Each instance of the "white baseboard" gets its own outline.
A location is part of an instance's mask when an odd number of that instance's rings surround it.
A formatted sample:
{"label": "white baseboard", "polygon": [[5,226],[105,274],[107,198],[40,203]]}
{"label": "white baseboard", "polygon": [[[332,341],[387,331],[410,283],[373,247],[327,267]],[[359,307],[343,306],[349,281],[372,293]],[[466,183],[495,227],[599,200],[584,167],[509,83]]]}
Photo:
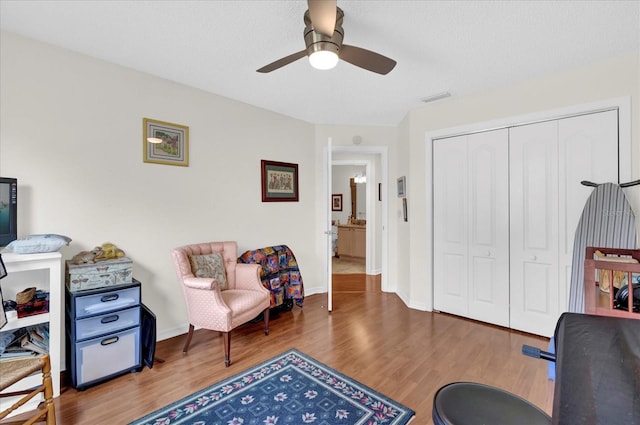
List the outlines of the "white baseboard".
{"label": "white baseboard", "polygon": [[167,339],[187,333],[189,326],[188,322],[183,324],[176,326],[172,328],[160,330],[157,334],[157,341],[161,341]]}

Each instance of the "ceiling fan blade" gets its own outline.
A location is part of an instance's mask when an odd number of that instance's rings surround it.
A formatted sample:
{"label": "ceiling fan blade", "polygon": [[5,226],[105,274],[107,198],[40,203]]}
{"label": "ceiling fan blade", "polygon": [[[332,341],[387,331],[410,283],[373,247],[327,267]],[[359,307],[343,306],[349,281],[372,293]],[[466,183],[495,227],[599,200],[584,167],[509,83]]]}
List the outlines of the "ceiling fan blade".
{"label": "ceiling fan blade", "polygon": [[337,0],[308,0],[309,15],[314,29],[318,32],[328,37],[333,36],[336,21],[337,5]]}
{"label": "ceiling fan blade", "polygon": [[374,52],[361,48],[343,44],[339,52],[339,58],[354,65],[373,72],[384,75],[388,74],[396,65],[396,61]]}
{"label": "ceiling fan blade", "polygon": [[257,72],[264,73],[268,73],[291,63],[307,55],[306,50],[303,50],[277,60],[257,70]]}

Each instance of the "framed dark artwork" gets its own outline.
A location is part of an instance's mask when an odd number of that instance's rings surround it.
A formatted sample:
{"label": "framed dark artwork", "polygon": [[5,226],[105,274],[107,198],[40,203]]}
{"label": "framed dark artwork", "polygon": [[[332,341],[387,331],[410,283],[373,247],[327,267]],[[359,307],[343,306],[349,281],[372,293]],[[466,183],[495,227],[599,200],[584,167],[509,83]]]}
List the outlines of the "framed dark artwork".
{"label": "framed dark artwork", "polygon": [[332,194],[332,211],[342,211],[343,209],[343,195],[341,194]]}
{"label": "framed dark artwork", "polygon": [[262,202],[299,202],[298,174],[298,164],[261,160],[261,182]]}
{"label": "framed dark artwork", "polygon": [[397,179],[397,193],[398,197],[405,197],[406,195],[406,178],[407,177],[403,176]]}
{"label": "framed dark artwork", "polygon": [[143,120],[143,161],[147,163],[154,163],[168,165],[185,166],[189,166],[189,127],[177,124],[145,118]]}

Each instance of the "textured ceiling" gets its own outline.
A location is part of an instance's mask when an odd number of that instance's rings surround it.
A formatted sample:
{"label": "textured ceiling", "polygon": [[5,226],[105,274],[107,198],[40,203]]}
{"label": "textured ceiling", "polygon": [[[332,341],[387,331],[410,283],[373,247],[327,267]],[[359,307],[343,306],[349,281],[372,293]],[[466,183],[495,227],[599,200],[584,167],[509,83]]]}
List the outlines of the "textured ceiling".
{"label": "textured ceiling", "polygon": [[70,1],[0,0],[0,25],[3,30],[16,33],[293,117],[317,124],[397,125],[409,110],[423,105],[421,98],[445,91],[459,97],[505,86],[540,75],[640,51],[640,1],[369,1],[337,0],[344,13],[345,43],[375,51],[396,60],[399,65],[385,77],[342,62],[331,71],[319,71],[310,67],[306,58],[268,74],[258,74],[255,70],[279,58],[303,49],[303,14],[307,8],[306,1],[130,1],[126,0]]}

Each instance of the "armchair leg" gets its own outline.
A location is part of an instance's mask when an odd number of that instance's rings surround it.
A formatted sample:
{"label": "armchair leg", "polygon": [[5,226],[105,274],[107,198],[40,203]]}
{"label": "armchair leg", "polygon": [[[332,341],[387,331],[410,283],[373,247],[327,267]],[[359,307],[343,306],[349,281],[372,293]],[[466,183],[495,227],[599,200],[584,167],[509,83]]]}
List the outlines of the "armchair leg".
{"label": "armchair leg", "polygon": [[183,353],[187,353],[194,331],[194,326],[191,324],[190,323],[187,338],[187,339],[183,348]]}
{"label": "armchair leg", "polygon": [[230,363],[230,332],[223,332],[223,336],[225,353],[225,367],[229,367]]}
{"label": "armchair leg", "polygon": [[265,335],[268,335],[269,333],[269,314],[270,308],[268,307],[264,310],[263,314],[264,320],[264,329]]}

